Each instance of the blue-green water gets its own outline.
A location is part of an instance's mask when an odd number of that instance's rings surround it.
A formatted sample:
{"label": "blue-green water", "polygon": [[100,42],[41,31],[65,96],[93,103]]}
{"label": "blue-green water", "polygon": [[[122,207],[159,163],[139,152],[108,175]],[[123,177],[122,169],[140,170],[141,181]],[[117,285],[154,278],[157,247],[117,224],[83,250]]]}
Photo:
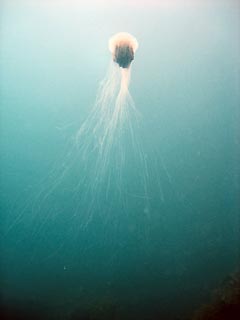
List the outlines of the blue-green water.
{"label": "blue-green water", "polygon": [[[83,5],[80,1],[24,1],[5,1],[0,5],[1,13],[0,65],[1,107],[1,201],[1,306],[16,320],[16,313],[23,314],[23,318],[58,319],[190,319],[194,311],[209,300],[212,293],[239,264],[239,126],[239,6],[236,1],[181,1],[170,5],[160,1],[156,4],[152,1],[144,5],[122,1],[122,4],[106,1],[99,4],[93,1]],[[107,188],[105,180],[96,183],[96,187],[92,188],[92,168],[94,153],[82,159],[81,150],[73,147],[73,138],[93,106],[100,81],[105,75],[109,63],[108,38],[118,31],[128,31],[138,38],[139,46],[133,63],[130,90],[140,115],[136,135],[141,147],[141,153],[125,139],[124,151],[127,159],[120,169],[113,160],[105,174],[112,177]],[[109,156],[112,160],[116,155],[110,152]]]}

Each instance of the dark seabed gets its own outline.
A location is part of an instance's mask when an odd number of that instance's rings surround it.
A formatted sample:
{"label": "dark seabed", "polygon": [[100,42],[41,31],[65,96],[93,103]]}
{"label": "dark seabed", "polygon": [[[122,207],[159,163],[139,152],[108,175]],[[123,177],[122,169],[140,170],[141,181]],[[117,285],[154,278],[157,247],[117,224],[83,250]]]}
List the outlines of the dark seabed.
{"label": "dark seabed", "polygon": [[[1,109],[0,166],[1,174],[0,273],[0,319],[89,320],[191,320],[237,319],[239,312],[239,221],[240,197],[239,162],[240,158],[239,109],[240,6],[237,0],[124,1],[28,0],[2,0],[0,6],[0,99]],[[91,126],[84,137],[76,138],[77,132],[92,110],[100,82],[105,76],[111,57],[108,47],[108,38],[120,31],[128,31],[138,39],[139,46],[132,64],[130,91],[139,114],[129,117],[119,136],[111,131],[113,144],[104,155],[92,147],[92,142],[100,138]]]}

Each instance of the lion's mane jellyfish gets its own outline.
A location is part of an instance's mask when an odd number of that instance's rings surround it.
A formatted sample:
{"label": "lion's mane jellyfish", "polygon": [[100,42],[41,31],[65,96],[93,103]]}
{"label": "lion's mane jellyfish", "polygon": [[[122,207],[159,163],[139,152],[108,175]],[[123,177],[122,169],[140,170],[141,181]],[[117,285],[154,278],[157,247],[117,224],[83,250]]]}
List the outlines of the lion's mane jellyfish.
{"label": "lion's mane jellyfish", "polygon": [[[110,38],[108,44],[110,60],[108,69],[104,78],[100,83],[96,96],[95,102],[88,115],[71,141],[70,148],[66,148],[60,164],[54,166],[47,179],[48,188],[45,187],[46,181],[36,198],[31,212],[36,212],[39,216],[46,211],[46,217],[41,220],[40,226],[36,225],[36,232],[41,232],[47,220],[55,221],[54,217],[48,219],[53,213],[57,215],[61,212],[64,216],[70,212],[70,220],[75,222],[69,224],[69,230],[76,230],[76,238],[81,237],[81,231],[88,227],[90,223],[102,220],[103,231],[109,222],[114,228],[118,229],[119,210],[126,213],[126,218],[131,206],[136,212],[135,201],[140,209],[145,206],[145,202],[147,198],[147,179],[148,175],[146,171],[145,155],[142,151],[141,144],[141,139],[138,139],[139,128],[138,123],[138,113],[129,91],[130,72],[138,44],[136,39],[128,33],[118,33]],[[64,199],[59,206],[59,204],[59,198]]]}
{"label": "lion's mane jellyfish", "polygon": [[[131,139],[133,139],[131,119],[131,113],[137,114],[133,100],[129,92],[129,85],[131,68],[131,64],[134,59],[134,55],[138,47],[137,40],[128,33],[122,32],[116,34],[109,39],[109,49],[112,55],[108,71],[104,79],[100,84],[94,107],[89,116],[80,128],[77,135],[77,143],[82,148],[82,152],[87,158],[89,154],[94,155],[96,169],[94,175],[94,180],[102,180],[102,178],[111,165],[110,160],[113,154],[120,150],[123,143],[123,135],[126,135],[126,131],[130,132]],[[122,150],[120,155],[116,157],[118,162],[122,156]]]}

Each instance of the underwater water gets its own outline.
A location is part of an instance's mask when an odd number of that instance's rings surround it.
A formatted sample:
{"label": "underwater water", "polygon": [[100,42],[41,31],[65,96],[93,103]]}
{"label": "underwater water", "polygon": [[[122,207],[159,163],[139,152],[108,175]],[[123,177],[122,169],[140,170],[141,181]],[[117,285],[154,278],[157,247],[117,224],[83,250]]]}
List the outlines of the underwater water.
{"label": "underwater water", "polygon": [[[7,319],[105,319],[167,319],[191,319],[195,311],[210,300],[212,294],[239,266],[239,142],[239,58],[240,54],[239,31],[239,5],[237,1],[122,1],[69,1],[7,0],[0,3],[0,103],[1,107],[0,150],[1,191],[0,254],[0,285],[1,313]],[[132,64],[130,90],[136,109],[129,117],[121,135],[111,130],[113,144],[104,155],[91,145],[93,137],[98,141],[97,130],[91,127],[81,139],[76,139],[76,135],[93,108],[100,83],[107,71],[111,55],[108,49],[108,40],[114,33],[127,30],[137,38],[139,46]]]}

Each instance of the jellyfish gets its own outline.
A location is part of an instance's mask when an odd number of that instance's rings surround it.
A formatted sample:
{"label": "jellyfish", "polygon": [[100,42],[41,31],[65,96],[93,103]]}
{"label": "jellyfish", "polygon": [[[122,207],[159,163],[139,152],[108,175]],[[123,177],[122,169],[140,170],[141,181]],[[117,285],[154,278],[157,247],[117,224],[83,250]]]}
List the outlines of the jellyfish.
{"label": "jellyfish", "polygon": [[[96,212],[105,212],[116,206],[117,202],[121,207],[127,205],[126,200],[129,194],[136,194],[135,187],[143,186],[142,190],[145,194],[146,178],[144,156],[139,142],[136,125],[139,121],[139,114],[129,91],[130,76],[132,64],[138,45],[137,40],[128,33],[122,32],[114,35],[109,39],[108,46],[110,53],[109,66],[105,76],[99,85],[93,105],[85,119],[67,146],[59,165],[53,168],[49,180],[50,189],[41,191],[40,201],[42,206],[53,198],[53,194],[57,194],[65,190],[66,202],[74,202],[73,217],[77,216],[81,211],[81,226],[85,227],[94,219]],[[136,168],[141,168],[139,178]],[[66,189],[66,185],[73,187]],[[38,200],[36,206],[40,207]],[[70,190],[67,196],[67,189]],[[107,213],[104,218],[108,218]],[[46,205],[47,208],[52,206]]]}
{"label": "jellyfish", "polygon": [[106,76],[100,83],[94,106],[92,110],[87,118],[80,128],[77,134],[77,142],[80,147],[83,155],[87,159],[89,154],[95,154],[94,160],[95,164],[94,176],[94,180],[99,181],[109,169],[110,165],[110,159],[112,154],[118,154],[115,167],[119,164],[121,156],[119,151],[123,142],[122,136],[128,131],[133,139],[133,132],[130,118],[138,114],[133,100],[130,94],[129,89],[131,66],[136,51],[138,47],[138,43],[135,37],[128,33],[124,32],[120,32],[112,36],[109,40],[108,46],[111,54],[111,58],[108,70]]}
{"label": "jellyfish", "polygon": [[[34,235],[50,230],[49,225],[54,229],[57,217],[62,214],[67,218],[66,229],[71,235],[75,233],[75,238],[79,237],[82,230],[87,230],[89,223],[101,220],[104,231],[107,224],[117,229],[122,216],[118,212],[126,213],[126,218],[132,210],[134,220],[136,216],[135,212],[143,210],[145,215],[149,216],[149,181],[148,158],[142,146],[141,135],[142,125],[141,118],[129,91],[131,70],[138,44],[137,40],[128,33],[122,32],[114,35],[109,39],[108,46],[111,55],[108,69],[104,78],[100,83],[93,106],[90,110],[87,117],[64,149],[61,159],[57,159],[48,175],[39,186],[39,190],[34,198],[29,200],[19,216],[8,228],[8,232],[18,225],[27,210],[32,217],[26,219],[27,223],[31,220],[35,223],[31,229]],[[44,218],[41,216],[44,211]]]}

